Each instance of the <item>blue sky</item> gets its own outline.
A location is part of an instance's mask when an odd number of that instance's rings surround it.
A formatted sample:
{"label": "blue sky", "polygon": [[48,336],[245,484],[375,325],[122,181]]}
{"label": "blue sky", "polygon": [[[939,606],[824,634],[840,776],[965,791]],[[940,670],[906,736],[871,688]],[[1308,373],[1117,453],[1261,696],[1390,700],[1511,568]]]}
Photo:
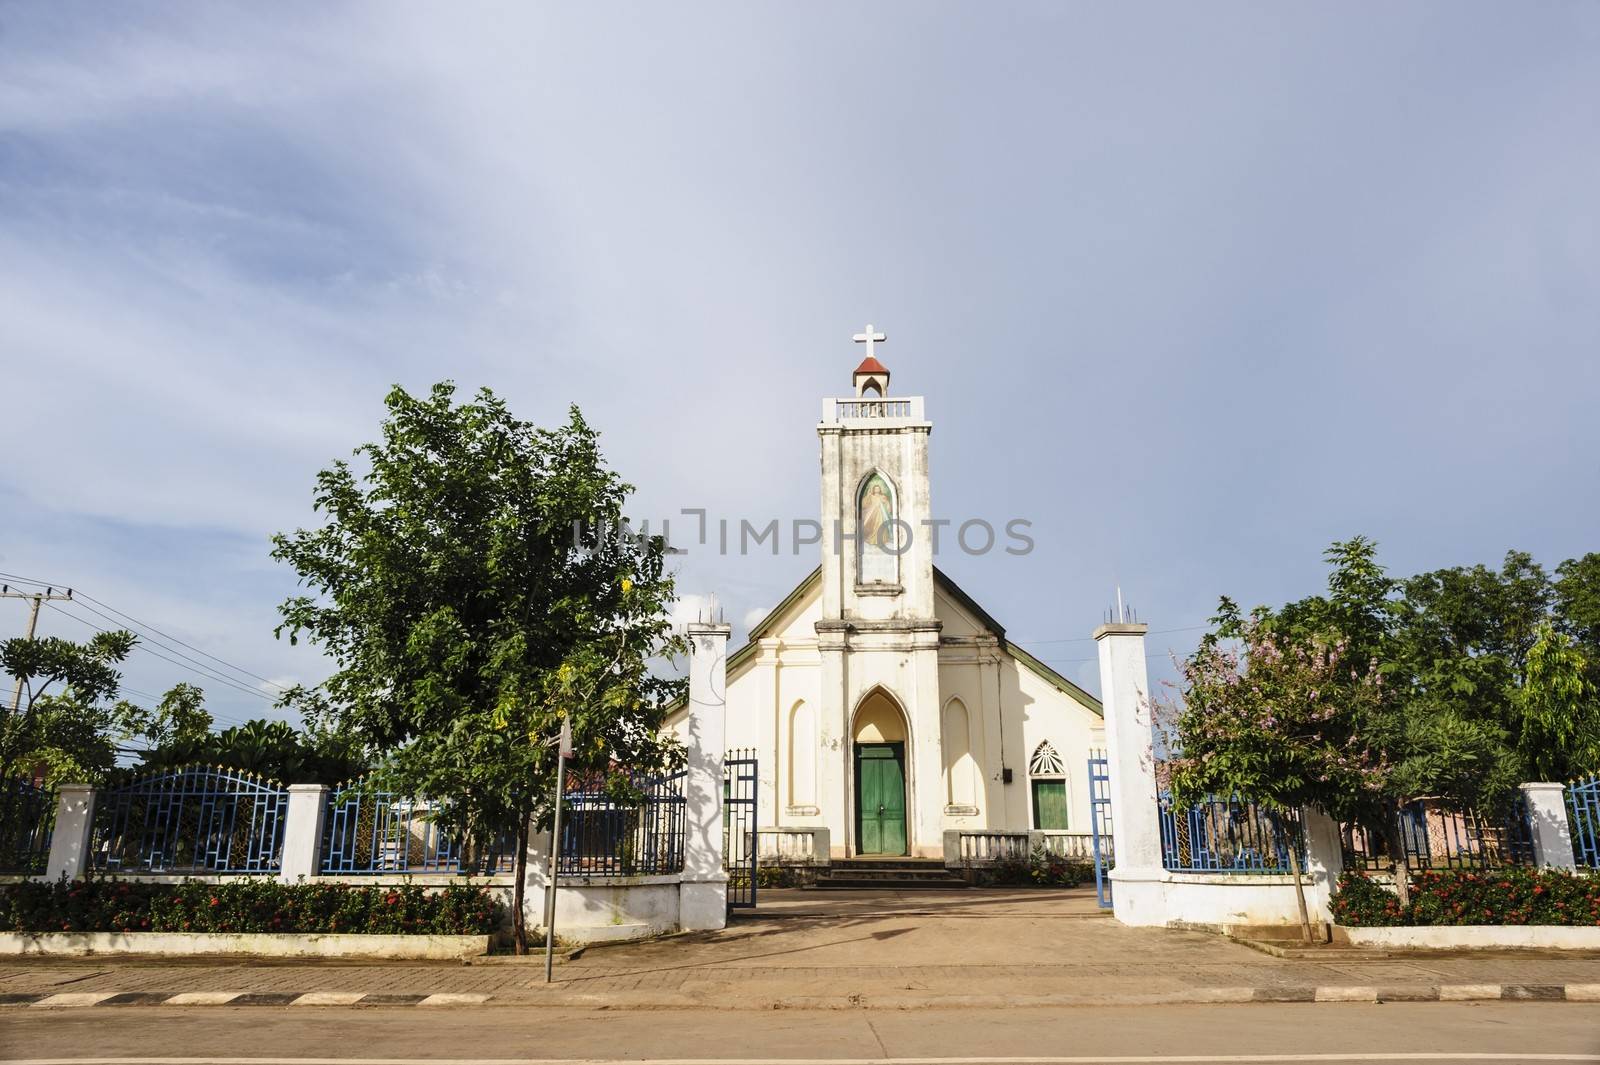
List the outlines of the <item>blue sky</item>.
{"label": "blue sky", "polygon": [[[307,522],[314,472],[373,435],[387,386],[491,385],[525,418],[548,423],[579,402],[651,518],[695,506],[737,521],[815,517],[817,399],[846,392],[864,322],[886,328],[895,390],[928,397],[936,510],[949,518],[1030,519],[1038,549],[1026,557],[944,555],[940,563],[1028,646],[1093,689],[1090,632],[1119,584],[1157,631],[1151,657],[1186,650],[1220,594],[1275,603],[1318,587],[1326,542],[1366,532],[1397,572],[1495,559],[1517,546],[1550,563],[1600,547],[1600,226],[1600,7],[1586,5],[592,4],[96,5],[0,3],[0,499],[0,570],[72,584],[194,646],[276,681],[318,679],[318,655],[273,640],[275,610],[294,578],[266,557],[269,534]],[[718,597],[737,626],[781,598],[815,558],[698,554],[682,559],[680,589]],[[187,673],[146,653],[129,664],[129,683],[156,693]],[[224,721],[264,710],[266,698],[203,681]],[[0,631],[21,629],[22,604],[0,601]],[[83,635],[81,624],[47,611],[44,631]]]}

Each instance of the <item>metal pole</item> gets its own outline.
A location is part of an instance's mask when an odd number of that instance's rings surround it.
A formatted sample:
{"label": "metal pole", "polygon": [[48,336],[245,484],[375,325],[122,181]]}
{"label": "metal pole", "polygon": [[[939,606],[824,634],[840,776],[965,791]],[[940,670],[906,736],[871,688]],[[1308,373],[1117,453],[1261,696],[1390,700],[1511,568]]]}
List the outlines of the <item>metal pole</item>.
{"label": "metal pole", "polygon": [[[34,595],[31,599],[31,606],[25,639],[32,640],[35,634],[36,624],[43,599],[42,595]],[[19,712],[24,679],[20,676],[15,681],[11,707],[12,716]]]}
{"label": "metal pole", "polygon": [[545,946],[546,950],[546,983],[551,983],[553,979],[553,929],[556,915],[557,881],[561,843],[561,819],[564,778],[564,766],[568,743],[567,736],[567,727],[564,721],[563,737],[558,750],[558,770],[555,791],[554,813],[549,860],[549,872],[547,881],[546,926]]}
{"label": "metal pole", "polygon": [[[34,640],[37,621],[42,603],[48,600],[53,601],[57,600],[68,601],[72,600],[72,590],[68,589],[65,595],[57,595],[51,587],[44,593],[29,593],[11,590],[8,586],[0,586],[0,598],[28,598],[31,602],[30,614],[24,639]],[[11,704],[11,715],[16,715],[19,711],[24,679],[18,677],[15,682]]]}

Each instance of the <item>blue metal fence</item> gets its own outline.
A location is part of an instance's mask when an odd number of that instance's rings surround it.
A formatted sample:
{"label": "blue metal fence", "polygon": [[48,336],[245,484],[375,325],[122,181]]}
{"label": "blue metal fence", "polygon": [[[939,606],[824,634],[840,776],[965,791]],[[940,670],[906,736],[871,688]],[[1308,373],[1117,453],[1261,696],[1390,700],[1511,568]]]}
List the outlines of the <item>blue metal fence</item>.
{"label": "blue metal fence", "polygon": [[758,776],[758,760],[754,748],[727,751],[724,763],[723,812],[723,866],[728,875],[727,902],[729,909],[755,907],[757,903],[758,875]]}
{"label": "blue metal fence", "polygon": [[385,792],[366,779],[351,781],[329,791],[324,811],[319,870],[324,875],[368,875],[424,873],[510,872],[514,867],[514,839],[500,838],[490,850],[475,861],[467,858],[459,836],[434,820],[439,804]]}
{"label": "blue metal fence", "polygon": [[[1533,864],[1532,834],[1524,799],[1519,796],[1498,814],[1488,815],[1472,810],[1460,810],[1438,799],[1418,799],[1407,805],[1400,814],[1400,827],[1408,867],[1415,869],[1460,868],[1476,869]],[[1341,828],[1345,867],[1384,872],[1392,865],[1387,840],[1361,826],[1346,825]]]}
{"label": "blue metal fence", "polygon": [[1113,854],[1113,811],[1110,792],[1109,762],[1103,751],[1096,750],[1088,760],[1088,773],[1094,867],[1098,906],[1103,909],[1112,909],[1112,885],[1109,876]]}
{"label": "blue metal fence", "polygon": [[280,869],[289,791],[281,784],[232,769],[193,766],[103,790],[96,800],[93,835],[93,861],[98,870],[128,873],[274,873]]}
{"label": "blue metal fence", "polygon": [[1573,781],[1567,785],[1565,794],[1575,860],[1578,866],[1600,870],[1600,774],[1584,780]]}
{"label": "blue metal fence", "polygon": [[623,787],[606,772],[569,775],[566,785],[559,856],[559,871],[562,876],[612,877],[679,873],[684,864],[685,809],[684,785],[686,773],[681,771],[664,777],[631,777]]}
{"label": "blue metal fence", "polygon": [[1285,874],[1290,872],[1289,848],[1293,845],[1302,871],[1305,867],[1304,835],[1299,811],[1272,811],[1244,799],[1216,797],[1186,808],[1176,808],[1165,792],[1158,801],[1164,868],[1171,871],[1261,874]]}
{"label": "blue metal fence", "polygon": [[15,874],[40,874],[46,871],[56,809],[56,792],[25,779],[17,778],[0,783],[0,873]]}

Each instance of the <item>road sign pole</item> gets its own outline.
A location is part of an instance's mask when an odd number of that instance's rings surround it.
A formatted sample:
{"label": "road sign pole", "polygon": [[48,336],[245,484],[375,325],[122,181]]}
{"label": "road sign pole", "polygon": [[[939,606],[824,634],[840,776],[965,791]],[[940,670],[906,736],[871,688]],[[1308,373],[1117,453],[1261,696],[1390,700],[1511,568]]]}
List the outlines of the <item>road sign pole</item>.
{"label": "road sign pole", "polygon": [[546,923],[546,983],[551,983],[553,979],[553,963],[554,929],[557,901],[557,882],[561,844],[561,819],[565,760],[571,753],[572,740],[569,720],[564,718],[558,748],[558,768],[554,800],[554,810],[547,882]]}

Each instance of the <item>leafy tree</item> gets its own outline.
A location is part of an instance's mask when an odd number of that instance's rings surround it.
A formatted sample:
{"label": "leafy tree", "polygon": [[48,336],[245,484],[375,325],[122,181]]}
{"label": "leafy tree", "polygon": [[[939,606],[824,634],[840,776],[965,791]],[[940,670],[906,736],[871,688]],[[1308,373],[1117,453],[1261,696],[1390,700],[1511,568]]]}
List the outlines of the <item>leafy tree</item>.
{"label": "leafy tree", "polygon": [[1523,762],[1534,780],[1565,781],[1585,774],[1600,772],[1600,704],[1588,675],[1589,664],[1574,640],[1547,623],[1540,627],[1538,637],[1528,655],[1525,681],[1518,693],[1517,704],[1522,716],[1520,747]]}
{"label": "leafy tree", "polygon": [[[1178,755],[1164,764],[1174,803],[1181,809],[1214,795],[1239,796],[1277,814],[1291,813],[1309,805],[1344,814],[1382,800],[1383,768],[1358,741],[1363,722],[1376,714],[1386,696],[1378,673],[1352,668],[1345,648],[1315,635],[1303,641],[1286,641],[1270,632],[1260,619],[1241,620],[1224,605],[1224,628],[1242,643],[1249,670],[1242,673],[1240,655],[1211,637],[1183,665],[1184,699],[1173,720],[1180,738]],[[1303,888],[1297,842],[1290,841],[1288,856],[1305,940],[1313,939]]]}
{"label": "leafy tree", "polygon": [[631,487],[605,466],[595,433],[574,407],[565,425],[545,430],[519,420],[487,389],[458,405],[449,382],[418,398],[397,387],[389,393],[380,441],[357,449],[362,471],[341,460],[319,474],[314,502],[325,524],[274,537],[274,557],[293,566],[313,593],[285,601],[279,633],[321,645],[339,668],[314,691],[290,692],[314,723],[337,725],[384,758],[381,771],[395,790],[447,800],[438,816],[480,850],[507,833],[517,839],[514,918],[519,952],[527,950],[522,898],[530,817],[548,818],[561,720],[571,721],[579,768],[662,765],[671,753],[660,731],[666,705],[680,685],[651,674],[651,660],[680,648],[666,616],[673,590],[662,539],[616,536]]}
{"label": "leafy tree", "polygon": [[1553,588],[1555,600],[1555,623],[1558,630],[1572,637],[1587,662],[1587,677],[1591,690],[1600,691],[1600,553],[1589,553],[1579,558],[1567,560],[1557,567]]}
{"label": "leafy tree", "polygon": [[204,693],[201,688],[181,681],[167,692],[157,705],[155,713],[145,725],[139,737],[153,747],[202,742],[211,734],[213,719],[204,706]]}
{"label": "leafy tree", "polygon": [[[1327,594],[1290,603],[1278,611],[1257,607],[1248,628],[1226,599],[1215,637],[1246,640],[1246,678],[1274,667],[1262,650],[1310,657],[1336,655],[1337,670],[1305,673],[1273,698],[1291,707],[1317,694],[1341,707],[1337,730],[1344,735],[1345,753],[1360,764],[1355,778],[1326,772],[1316,778],[1317,804],[1336,818],[1363,826],[1386,841],[1403,901],[1410,895],[1401,820],[1407,804],[1421,796],[1436,796],[1464,808],[1481,808],[1504,798],[1520,772],[1503,703],[1511,695],[1536,622],[1525,624],[1545,598],[1537,570],[1525,556],[1508,556],[1504,582],[1482,572],[1442,571],[1399,583],[1388,576],[1377,560],[1375,542],[1360,536],[1331,545],[1325,555],[1331,565]],[[1273,737],[1292,744],[1284,718],[1267,707],[1256,710],[1274,723],[1258,744]],[[1189,754],[1190,735],[1181,735],[1184,752]],[[1492,653],[1496,660],[1474,661]]]}
{"label": "leafy tree", "polygon": [[338,784],[364,773],[369,764],[358,743],[351,736],[327,731],[301,731],[282,720],[257,719],[222,731],[176,734],[142,754],[140,774],[198,764],[225,766],[286,783],[307,783]]}
{"label": "leafy tree", "polygon": [[42,775],[47,783],[95,781],[115,764],[117,739],[147,728],[148,716],[137,707],[117,699],[121,678],[117,667],[135,647],[135,636],[123,630],[98,634],[82,644],[55,637],[13,638],[0,643],[0,668],[20,682],[22,696],[17,707],[0,710],[0,781],[25,774]]}

